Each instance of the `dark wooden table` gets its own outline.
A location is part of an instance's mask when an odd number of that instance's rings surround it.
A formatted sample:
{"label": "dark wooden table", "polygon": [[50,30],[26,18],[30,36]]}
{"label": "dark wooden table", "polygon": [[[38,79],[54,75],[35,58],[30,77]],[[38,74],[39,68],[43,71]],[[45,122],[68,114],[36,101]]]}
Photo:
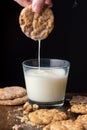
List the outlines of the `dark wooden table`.
{"label": "dark wooden table", "polygon": [[17,115],[21,115],[22,113],[22,111],[18,110],[22,107],[20,106],[0,106],[0,130],[12,130],[12,126],[16,124],[20,124],[20,119],[19,121],[16,117]]}
{"label": "dark wooden table", "polygon": [[[22,106],[0,106],[0,130],[12,130],[12,127],[16,124],[20,124],[20,120],[15,117],[20,116],[22,115],[22,111],[20,111],[20,110]],[[73,95],[86,95],[87,97],[87,93],[83,94],[81,94],[73,93],[75,94],[71,93],[67,93],[66,96],[66,100],[68,103],[69,99],[71,99]],[[32,130],[34,129],[28,128],[29,129],[26,128],[22,130]],[[65,106],[64,107],[65,109]]]}

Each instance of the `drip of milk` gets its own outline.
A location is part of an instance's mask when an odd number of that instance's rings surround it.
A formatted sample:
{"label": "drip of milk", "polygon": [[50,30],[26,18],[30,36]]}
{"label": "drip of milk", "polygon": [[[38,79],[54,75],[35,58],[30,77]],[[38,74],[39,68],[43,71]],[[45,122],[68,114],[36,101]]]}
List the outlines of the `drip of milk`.
{"label": "drip of milk", "polygon": [[41,40],[38,40],[38,66],[40,70],[40,52],[41,44]]}

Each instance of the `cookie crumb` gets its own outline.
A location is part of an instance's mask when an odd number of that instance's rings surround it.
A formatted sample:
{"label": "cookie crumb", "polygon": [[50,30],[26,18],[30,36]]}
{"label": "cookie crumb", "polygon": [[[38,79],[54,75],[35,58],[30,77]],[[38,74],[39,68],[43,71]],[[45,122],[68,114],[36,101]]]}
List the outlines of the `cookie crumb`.
{"label": "cookie crumb", "polygon": [[35,104],[33,104],[33,110],[38,110],[39,109],[39,105]]}

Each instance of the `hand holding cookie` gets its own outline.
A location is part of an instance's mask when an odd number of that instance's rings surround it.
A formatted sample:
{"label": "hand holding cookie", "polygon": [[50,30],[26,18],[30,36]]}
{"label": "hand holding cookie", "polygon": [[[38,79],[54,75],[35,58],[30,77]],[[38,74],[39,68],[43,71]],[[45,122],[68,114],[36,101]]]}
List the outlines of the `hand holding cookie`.
{"label": "hand holding cookie", "polygon": [[44,6],[51,7],[52,7],[52,1],[50,0],[15,0],[17,3],[24,7],[25,7],[31,4],[32,2],[32,8],[33,12],[40,12]]}

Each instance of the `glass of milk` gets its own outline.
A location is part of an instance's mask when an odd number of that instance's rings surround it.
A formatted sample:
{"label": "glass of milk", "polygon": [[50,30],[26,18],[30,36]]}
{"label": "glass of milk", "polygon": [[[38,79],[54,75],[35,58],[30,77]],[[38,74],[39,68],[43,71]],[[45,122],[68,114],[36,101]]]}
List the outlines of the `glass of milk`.
{"label": "glass of milk", "polygon": [[37,104],[41,106],[52,107],[63,106],[64,102],[66,89],[67,85],[68,76],[70,67],[70,62],[65,60],[57,59],[40,59],[40,63],[38,63],[38,59],[30,59],[32,60],[27,60],[22,63],[23,67],[24,76],[25,82],[26,87],[28,96],[29,98],[29,102],[32,104]]}

